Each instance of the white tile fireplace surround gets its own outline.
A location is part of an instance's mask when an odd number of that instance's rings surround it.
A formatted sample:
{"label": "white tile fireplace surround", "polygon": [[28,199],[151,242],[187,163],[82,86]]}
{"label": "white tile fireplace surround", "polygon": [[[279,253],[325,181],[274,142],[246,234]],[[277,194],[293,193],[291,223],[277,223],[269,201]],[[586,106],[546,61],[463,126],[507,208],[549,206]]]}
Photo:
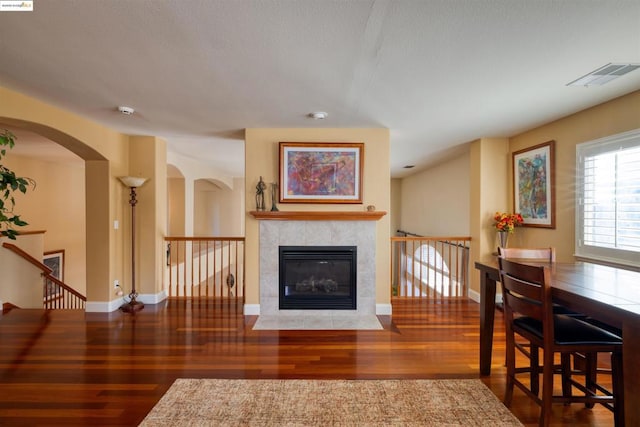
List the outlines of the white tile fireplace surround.
{"label": "white tile fireplace surround", "polygon": [[[275,221],[260,221],[260,315],[254,329],[383,329],[376,317],[375,284],[376,221],[367,220],[350,220],[346,221],[322,220],[279,220]],[[279,310],[279,274],[278,263],[280,246],[357,246],[357,253],[356,310]]]}

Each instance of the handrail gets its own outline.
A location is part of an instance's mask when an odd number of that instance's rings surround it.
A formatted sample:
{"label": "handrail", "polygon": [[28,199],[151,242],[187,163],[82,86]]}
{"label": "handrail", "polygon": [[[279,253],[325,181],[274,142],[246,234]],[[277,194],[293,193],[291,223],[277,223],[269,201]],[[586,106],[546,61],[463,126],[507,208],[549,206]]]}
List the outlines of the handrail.
{"label": "handrail", "polygon": [[[2,246],[15,253],[42,271],[42,275],[44,278],[44,307],[48,309],[55,308],[83,308],[86,301],[86,297],[74,289],[52,275],[52,270],[44,264],[36,259],[20,248],[13,244],[5,242]],[[52,282],[57,292],[50,292],[49,285]]]}
{"label": "handrail", "polygon": [[52,270],[44,264],[31,256],[31,255],[24,251],[20,248],[13,244],[5,242],[2,246],[10,250],[26,260],[41,270],[42,270],[44,275],[50,275],[52,272]]}
{"label": "handrail", "polygon": [[413,236],[418,237],[422,237],[424,236],[415,233],[409,232],[399,229],[395,231],[397,232],[395,233],[400,233],[405,235],[406,236]]}
{"label": "handrail", "polygon": [[45,275],[47,279],[53,282],[54,283],[59,287],[70,293],[74,296],[83,301],[86,302],[86,296],[83,295],[76,290],[72,288],[68,285],[51,275]]}

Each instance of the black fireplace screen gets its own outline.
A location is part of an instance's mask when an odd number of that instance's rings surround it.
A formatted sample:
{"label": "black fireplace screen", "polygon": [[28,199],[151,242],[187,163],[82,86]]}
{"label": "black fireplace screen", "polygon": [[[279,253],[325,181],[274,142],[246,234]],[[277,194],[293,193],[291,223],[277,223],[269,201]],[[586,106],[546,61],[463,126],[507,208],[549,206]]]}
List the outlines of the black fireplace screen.
{"label": "black fireplace screen", "polygon": [[279,303],[280,309],[317,309],[356,310],[356,280],[357,248],[353,246],[280,246],[279,251]]}

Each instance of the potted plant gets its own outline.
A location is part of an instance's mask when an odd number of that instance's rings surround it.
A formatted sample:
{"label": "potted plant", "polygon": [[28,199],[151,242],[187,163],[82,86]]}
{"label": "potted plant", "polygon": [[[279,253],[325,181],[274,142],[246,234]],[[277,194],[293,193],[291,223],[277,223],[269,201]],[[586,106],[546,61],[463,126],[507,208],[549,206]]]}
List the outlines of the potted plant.
{"label": "potted plant", "polygon": [[[14,214],[15,201],[14,194],[17,190],[24,194],[30,186],[35,188],[35,182],[31,178],[23,177],[19,177],[11,170],[0,163],[0,236],[5,236],[14,241],[18,232],[14,227],[23,227],[28,223],[20,219],[19,215]],[[9,131],[5,129],[0,135],[0,162],[6,154],[7,148],[12,149],[15,144],[15,136]]]}

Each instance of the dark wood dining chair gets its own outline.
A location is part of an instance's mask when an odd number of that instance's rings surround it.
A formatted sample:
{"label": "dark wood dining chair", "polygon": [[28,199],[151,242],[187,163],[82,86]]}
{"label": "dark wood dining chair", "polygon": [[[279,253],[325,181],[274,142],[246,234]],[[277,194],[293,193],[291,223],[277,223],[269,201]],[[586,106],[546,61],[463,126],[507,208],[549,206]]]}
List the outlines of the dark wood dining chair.
{"label": "dark wood dining chair", "polygon": [[[504,258],[516,261],[525,261],[547,263],[552,263],[556,262],[556,252],[555,247],[542,247],[532,248],[522,247],[512,248],[498,247],[498,256]],[[539,352],[537,348],[534,344],[529,343],[527,344],[521,344],[521,348],[528,347],[530,352],[529,356],[531,363],[531,370],[530,377],[531,389],[535,394],[539,393],[539,373],[536,369],[539,364]],[[553,308],[555,314],[564,314],[585,319],[586,317],[584,314],[573,311],[560,304],[554,303]],[[589,368],[583,356],[576,356],[576,363],[583,369]]]}
{"label": "dark wood dining chair", "polygon": [[[551,419],[551,408],[553,403],[583,403],[588,405],[599,403],[613,411],[615,426],[624,426],[622,359],[622,338],[576,317],[554,313],[551,292],[550,274],[548,267],[523,264],[503,258],[498,258],[502,286],[505,322],[507,379],[504,403],[509,408],[513,397],[514,387],[518,387],[541,407],[540,426],[548,426]],[[574,373],[571,368],[571,358],[573,354],[587,355],[591,364],[598,353],[611,354],[612,376],[612,391],[586,384],[594,379],[583,371]],[[532,365],[516,366],[516,349],[529,358],[531,352],[516,341],[516,335],[522,338],[532,346],[543,350],[542,365],[532,367],[543,375],[541,396],[532,390],[527,383],[521,380],[521,374],[531,375]],[[562,395],[553,395],[555,374],[560,374],[562,379]],[[554,363],[556,353],[560,355],[560,366]],[[579,390],[581,394],[573,395],[572,388]],[[584,382],[577,381],[584,374]]]}
{"label": "dark wood dining chair", "polygon": [[[524,261],[551,263],[556,262],[556,252],[555,247],[531,248],[508,248],[498,247],[498,256],[515,261]],[[584,314],[573,311],[559,304],[554,304],[554,314],[565,314],[577,317],[586,318]]]}

